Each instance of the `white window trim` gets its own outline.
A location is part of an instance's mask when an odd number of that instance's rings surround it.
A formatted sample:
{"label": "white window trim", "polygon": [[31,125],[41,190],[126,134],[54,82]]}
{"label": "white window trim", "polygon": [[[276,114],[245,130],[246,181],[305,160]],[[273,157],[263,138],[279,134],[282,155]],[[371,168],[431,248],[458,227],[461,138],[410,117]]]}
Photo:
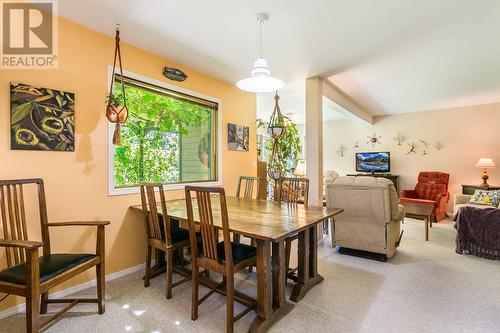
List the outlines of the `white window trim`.
{"label": "white window trim", "polygon": [[[217,181],[198,182],[190,183],[164,184],[164,190],[182,190],[186,185],[218,186],[222,185],[222,101],[217,98],[209,96],[180,87],[147,77],[130,71],[124,70],[123,72],[124,76],[153,85],[181,93],[193,96],[217,103],[218,107],[217,112]],[[116,125],[108,122],[108,196],[135,194],[139,193],[139,187],[137,186],[120,188],[115,188],[114,175],[114,146],[112,143],[113,133]],[[111,64],[108,68],[108,87],[110,86],[112,77],[112,68]]]}

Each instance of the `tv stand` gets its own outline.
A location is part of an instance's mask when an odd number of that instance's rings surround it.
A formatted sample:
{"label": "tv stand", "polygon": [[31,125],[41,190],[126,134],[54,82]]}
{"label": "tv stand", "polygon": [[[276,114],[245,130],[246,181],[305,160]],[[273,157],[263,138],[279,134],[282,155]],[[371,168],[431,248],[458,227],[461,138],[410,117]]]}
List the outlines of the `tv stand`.
{"label": "tv stand", "polygon": [[399,175],[394,175],[387,173],[357,173],[355,174],[347,174],[347,176],[369,176],[377,178],[384,178],[388,179],[392,181],[399,196]]}

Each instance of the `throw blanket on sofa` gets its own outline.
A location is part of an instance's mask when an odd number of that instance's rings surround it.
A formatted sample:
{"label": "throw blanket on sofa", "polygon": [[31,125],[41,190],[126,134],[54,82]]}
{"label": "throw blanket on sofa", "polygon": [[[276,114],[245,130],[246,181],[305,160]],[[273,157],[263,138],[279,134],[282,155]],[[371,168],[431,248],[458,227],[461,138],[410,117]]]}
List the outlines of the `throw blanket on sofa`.
{"label": "throw blanket on sofa", "polygon": [[461,254],[465,251],[469,253],[483,258],[500,260],[500,209],[492,208],[486,208],[482,209],[468,206],[465,206],[460,208],[454,217],[455,227],[457,231],[456,242],[456,252]]}

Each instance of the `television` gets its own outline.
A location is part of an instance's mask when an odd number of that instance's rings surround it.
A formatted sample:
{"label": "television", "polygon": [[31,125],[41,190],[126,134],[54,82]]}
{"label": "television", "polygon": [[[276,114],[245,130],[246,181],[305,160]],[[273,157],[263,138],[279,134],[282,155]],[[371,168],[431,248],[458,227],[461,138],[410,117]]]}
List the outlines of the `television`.
{"label": "television", "polygon": [[390,152],[363,152],[355,154],[356,164],[356,171],[359,172],[369,172],[367,173],[383,172],[387,173],[390,172]]}

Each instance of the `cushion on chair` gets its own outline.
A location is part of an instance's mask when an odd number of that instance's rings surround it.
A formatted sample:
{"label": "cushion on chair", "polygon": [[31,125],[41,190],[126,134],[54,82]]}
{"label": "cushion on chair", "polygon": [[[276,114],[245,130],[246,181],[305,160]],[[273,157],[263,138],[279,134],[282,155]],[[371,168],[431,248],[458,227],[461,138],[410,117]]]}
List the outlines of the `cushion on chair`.
{"label": "cushion on chair", "polygon": [[419,199],[435,200],[437,194],[444,194],[448,193],[449,174],[444,173],[440,172],[420,172],[418,178],[418,182],[415,187],[415,191],[416,191]]}
{"label": "cushion on chair", "polygon": [[[40,275],[40,282],[43,282],[78,265],[87,262],[96,256],[92,254],[51,254],[42,256],[39,259]],[[8,282],[12,283],[26,285],[26,269],[27,263],[22,264],[11,267],[0,272],[0,281]]]}
{"label": "cushion on chair", "polygon": [[484,190],[476,190],[468,202],[470,204],[480,205],[484,205],[492,207],[498,207],[498,206],[500,202],[500,191],[498,190],[490,190],[492,191]]}
{"label": "cushion on chair", "polygon": [[189,240],[189,231],[185,229],[180,228],[176,230],[171,230],[171,241],[173,244],[176,243],[184,241]]}
{"label": "cushion on chair", "polygon": [[[255,247],[244,244],[231,242],[233,261],[233,263],[237,263],[257,255],[256,254],[256,249]],[[225,261],[224,241],[217,244],[217,254],[219,259],[223,262]]]}

